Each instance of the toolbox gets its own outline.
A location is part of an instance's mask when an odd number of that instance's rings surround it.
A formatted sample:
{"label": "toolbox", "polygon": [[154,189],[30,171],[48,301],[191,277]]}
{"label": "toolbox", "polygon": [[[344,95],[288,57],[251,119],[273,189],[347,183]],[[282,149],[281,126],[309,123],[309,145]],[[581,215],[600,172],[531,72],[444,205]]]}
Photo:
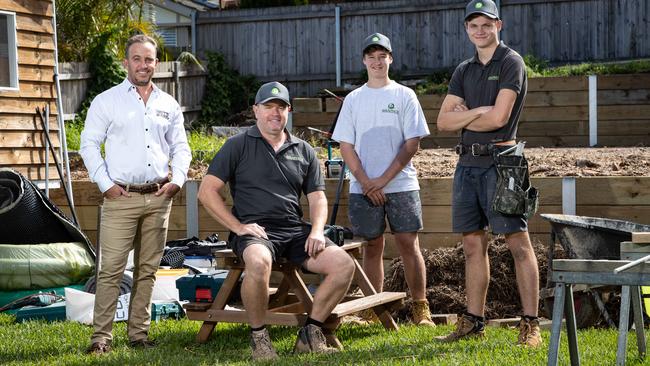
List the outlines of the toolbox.
{"label": "toolbox", "polygon": [[151,318],[152,321],[158,321],[168,319],[180,319],[184,314],[179,304],[175,302],[163,301],[157,301],[153,302],[152,301]]}
{"label": "toolbox", "polygon": [[181,277],[176,280],[176,286],[179,292],[179,299],[183,301],[198,302],[212,302],[215,298],[225,279],[228,273],[228,270],[219,270],[209,273],[192,275],[188,275]]}
{"label": "toolbox", "polygon": [[61,321],[66,321],[66,312],[65,301],[60,301],[48,306],[26,306],[16,310],[9,311],[9,313],[14,313],[16,317],[16,322],[23,322],[31,320]]}

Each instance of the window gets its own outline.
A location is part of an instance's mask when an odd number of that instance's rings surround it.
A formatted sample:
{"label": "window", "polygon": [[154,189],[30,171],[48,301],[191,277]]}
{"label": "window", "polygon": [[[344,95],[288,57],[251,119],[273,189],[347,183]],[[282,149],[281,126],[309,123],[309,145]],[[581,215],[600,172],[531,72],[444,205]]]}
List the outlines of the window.
{"label": "window", "polygon": [[10,88],[11,89],[18,89],[17,61],[16,32],[15,14],[0,11],[0,89]]}
{"label": "window", "polygon": [[175,28],[166,28],[160,27],[157,32],[163,40],[165,46],[172,47],[177,46],[177,29]]}

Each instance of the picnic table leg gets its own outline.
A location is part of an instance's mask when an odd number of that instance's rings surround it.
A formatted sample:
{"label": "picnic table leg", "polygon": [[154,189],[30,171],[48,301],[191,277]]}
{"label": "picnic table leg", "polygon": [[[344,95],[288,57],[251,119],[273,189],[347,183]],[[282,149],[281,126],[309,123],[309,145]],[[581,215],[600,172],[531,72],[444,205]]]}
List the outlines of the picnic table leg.
{"label": "picnic table leg", "polygon": [[569,349],[570,359],[571,365],[578,366],[580,365],[580,359],[578,350],[577,333],[577,329],[573,296],[572,284],[566,284],[565,296],[564,300],[565,306],[566,326],[567,332],[567,338]]}
{"label": "picnic table leg", "polygon": [[547,362],[548,366],[556,366],[558,363],[559,348],[561,335],[561,327],[564,307],[565,285],[562,283],[556,283],[554,294],[554,301],[552,317],[551,337],[549,343],[548,359]]}
{"label": "picnic table leg", "polygon": [[619,319],[618,346],[617,344],[616,363],[618,365],[625,365],[625,360],[627,341],[627,336],[629,323],[630,303],[630,293],[631,291],[630,286],[622,286],[621,291],[621,303]]}
{"label": "picnic table leg", "polygon": [[290,284],[285,275],[282,279],[277,289],[277,291],[274,295],[270,297],[269,308],[273,308],[285,305],[290,287]]}
{"label": "picnic table leg", "polygon": [[343,346],[337,337],[335,332],[340,324],[340,319],[336,319],[335,321],[324,324],[323,329],[323,333],[326,339],[326,342],[328,346],[336,348],[343,352]]}
{"label": "picnic table leg", "polygon": [[[355,264],[354,281],[359,287],[364,295],[367,296],[373,295],[377,293],[376,291],[370,282],[358,261],[352,256],[354,264]],[[390,314],[387,307],[383,306],[381,307],[374,307],[373,310],[379,318],[386,329],[391,330],[396,330],[400,329]],[[377,312],[377,308],[384,310]]]}
{"label": "picnic table leg", "polygon": [[297,270],[293,267],[289,267],[291,268],[285,269],[283,267],[282,271],[284,275],[284,279],[286,279],[295,292],[296,297],[299,299],[308,315],[310,314],[313,306],[313,298],[310,293],[303,280],[299,277]]}
{"label": "picnic table leg", "polygon": [[640,286],[631,286],[631,297],[634,320],[636,334],[637,336],[637,346],[640,358],[644,359],[646,352],[646,341],[644,329],[644,323],[640,290]]}
{"label": "picnic table leg", "polygon": [[[231,297],[243,270],[239,269],[231,269],[223,283],[210,309],[223,310]],[[206,343],[214,330],[218,322],[204,321],[197,335],[197,342],[202,343]]]}

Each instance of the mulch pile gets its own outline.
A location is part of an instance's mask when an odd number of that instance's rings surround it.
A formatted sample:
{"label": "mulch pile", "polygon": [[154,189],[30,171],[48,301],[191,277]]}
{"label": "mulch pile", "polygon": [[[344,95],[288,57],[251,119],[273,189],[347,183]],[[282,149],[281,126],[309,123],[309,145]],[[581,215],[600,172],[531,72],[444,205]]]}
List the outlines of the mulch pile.
{"label": "mulch pile", "polygon": [[[432,314],[457,314],[465,311],[465,265],[462,247],[452,248],[442,248],[434,250],[422,250],[427,271],[427,296]],[[521,307],[515,274],[514,261],[506,245],[504,237],[497,237],[490,240],[488,251],[490,262],[490,284],[488,290],[485,314],[488,319],[495,319],[516,317],[521,315]],[[408,287],[404,275],[403,263],[400,258],[395,258],[386,273],[384,291],[401,291],[408,292]],[[540,273],[540,289],[545,287],[548,268],[547,251],[547,246],[534,239],[533,246],[538,262]],[[411,301],[409,298],[403,308],[393,314],[398,320],[407,321],[410,315]],[[558,252],[556,258],[562,257]]]}

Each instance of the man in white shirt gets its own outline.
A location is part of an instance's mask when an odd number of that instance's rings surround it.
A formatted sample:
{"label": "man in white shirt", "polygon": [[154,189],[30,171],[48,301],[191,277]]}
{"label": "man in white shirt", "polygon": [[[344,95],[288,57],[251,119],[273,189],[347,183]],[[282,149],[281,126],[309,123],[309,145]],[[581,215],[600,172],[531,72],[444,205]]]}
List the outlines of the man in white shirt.
{"label": "man in white shirt", "polygon": [[[412,322],[418,325],[433,326],[426,296],[426,270],[419,245],[417,232],[422,229],[422,212],[417,175],[411,160],[419,148],[420,139],[430,133],[423,112],[414,91],[393,81],[388,76],[389,67],[393,60],[390,41],[384,34],[374,33],[364,40],[363,59],[368,75],[368,82],[348,95],[343,104],[333,136],[340,144],[341,153],[352,174],[350,181],[349,215],[354,234],[363,237],[368,241],[363,257],[363,267],[370,281],[378,292],[382,292],[384,275],[383,260],[385,221],[387,217],[405,268],[405,275],[413,301],[412,310]],[[373,314],[362,314],[366,320],[373,319]]]}
{"label": "man in white shirt", "polygon": [[[135,269],[129,309],[128,338],[132,347],[149,348],[156,345],[148,337],[152,293],[155,277],[165,245],[172,198],[184,184],[191,159],[191,154],[183,124],[183,117],[179,104],[170,96],[154,85],[151,80],[157,63],[156,53],[157,43],[146,35],[135,35],[127,41],[124,65],[128,73],[127,78],[120,84],[98,95],[89,108],[81,138],[80,152],[92,181],[96,182],[104,197],[100,231],[100,259],[94,309],[94,331],[88,353],[102,354],[110,351],[112,340],[112,325],[119,293],[119,287],[125,268],[129,251],[134,248]],[[101,143],[105,143],[105,158],[100,154]],[[172,176],[169,180],[170,160]]]}

